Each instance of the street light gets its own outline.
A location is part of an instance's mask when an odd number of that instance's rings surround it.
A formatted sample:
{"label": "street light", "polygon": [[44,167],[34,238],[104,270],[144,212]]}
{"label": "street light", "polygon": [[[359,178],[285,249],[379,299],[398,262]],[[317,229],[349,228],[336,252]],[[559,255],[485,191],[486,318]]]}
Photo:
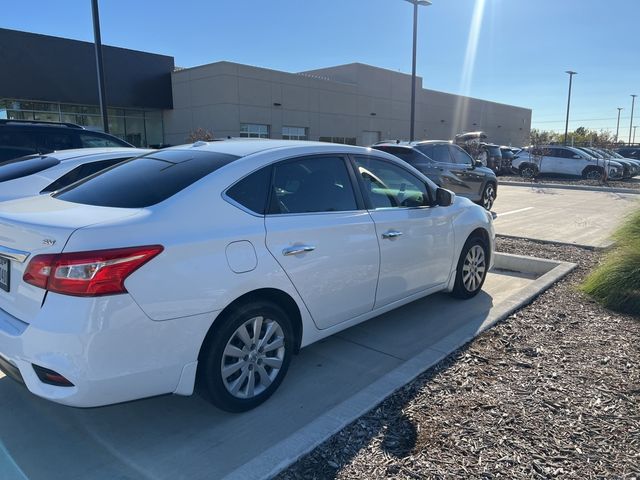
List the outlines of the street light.
{"label": "street light", "polygon": [[633,126],[633,144],[635,144],[635,139],[637,126]]}
{"label": "street light", "polygon": [[635,98],[637,97],[636,93],[631,95],[632,99],[632,103],[631,116],[630,122],[629,141],[629,146],[631,143],[631,139],[633,122],[634,112]]}
{"label": "street light", "polygon": [[431,6],[431,0],[404,0],[413,4],[414,9],[413,18],[413,49],[412,66],[411,103],[410,126],[410,142],[414,141],[415,123],[415,94],[416,72],[417,35],[418,6]]}
{"label": "street light", "polygon": [[618,143],[619,125],[620,123],[620,117],[621,111],[624,109],[621,107],[617,107],[618,113],[617,125],[615,139],[615,143]]}
{"label": "street light", "polygon": [[100,106],[102,117],[104,132],[109,133],[106,97],[105,90],[104,70],[103,63],[102,50],[99,15],[98,0],[92,0],[92,10],[96,63],[97,71],[98,89]]}
{"label": "street light", "polygon": [[564,144],[565,146],[567,143],[568,129],[569,117],[570,103],[571,99],[572,81],[572,76],[578,73],[574,71],[566,71],[565,73],[569,74],[570,78],[569,83],[568,102],[567,104],[566,123],[565,127]]}

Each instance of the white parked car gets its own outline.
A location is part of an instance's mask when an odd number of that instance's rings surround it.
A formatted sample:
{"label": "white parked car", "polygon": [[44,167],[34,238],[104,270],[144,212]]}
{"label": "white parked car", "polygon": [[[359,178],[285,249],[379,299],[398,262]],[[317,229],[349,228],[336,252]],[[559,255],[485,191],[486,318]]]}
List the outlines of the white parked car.
{"label": "white parked car", "polygon": [[33,155],[8,161],[0,164],[0,202],[24,197],[53,192],[120,162],[153,151],[149,149],[125,148],[86,148],[82,149],[65,150],[41,155]]}
{"label": "white parked car", "polygon": [[266,140],[234,140],[160,150],[119,164],[56,193],[0,203],[0,365],[8,375],[23,381],[30,392],[58,403],[83,407],[98,406],[166,393],[191,395],[197,379],[213,404],[230,411],[245,411],[265,401],[281,383],[293,354],[308,344],[436,291],[448,291],[463,299],[479,293],[493,260],[494,233],[490,212],[437,186],[413,168],[390,154],[364,148],[321,143]]}
{"label": "white parked car", "polygon": [[512,162],[512,168],[526,178],[531,178],[541,174],[556,174],[581,177],[591,179],[601,179],[605,175],[612,179],[622,178],[623,168],[621,164],[614,161],[598,159],[579,149],[567,146],[554,145],[535,147],[527,147],[521,150],[514,158]]}

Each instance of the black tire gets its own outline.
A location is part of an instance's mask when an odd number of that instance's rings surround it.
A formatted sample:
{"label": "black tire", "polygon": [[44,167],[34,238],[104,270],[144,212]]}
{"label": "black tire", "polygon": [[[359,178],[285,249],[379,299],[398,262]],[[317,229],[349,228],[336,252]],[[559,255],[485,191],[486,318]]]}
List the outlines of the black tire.
{"label": "black tire", "polygon": [[[451,293],[455,298],[466,299],[471,298],[478,294],[482,288],[487,275],[490,258],[486,242],[477,235],[468,239],[463,248],[457,265],[455,282],[454,287]],[[465,281],[464,270],[468,254],[476,247],[481,247],[483,254],[483,261],[484,269],[480,276],[480,281],[472,288]],[[471,273],[475,272],[472,268]]]}
{"label": "black tire", "polygon": [[583,173],[583,178],[589,180],[595,180],[600,181],[604,180],[604,172],[602,169],[598,168],[587,168]]}
{"label": "black tire", "polygon": [[482,196],[480,201],[478,204],[484,208],[488,211],[490,211],[495,201],[496,197],[496,185],[492,182],[487,182],[483,190]]}
{"label": "black tire", "polygon": [[[275,304],[268,302],[253,302],[232,310],[222,318],[217,319],[212,330],[208,334],[200,354],[197,378],[199,389],[204,397],[220,409],[230,412],[243,412],[254,408],[266,401],[280,385],[288,369],[294,348],[294,335],[291,321],[285,311]],[[263,317],[258,337],[265,336],[269,320],[277,323],[282,333],[282,343],[285,349],[281,359],[281,365],[274,377],[266,388],[261,381],[261,371],[270,374],[276,370],[261,362],[261,358],[275,359],[269,356],[272,352],[258,353],[258,344],[252,349],[245,345],[241,351],[248,353],[243,359],[225,354],[225,350],[229,344],[240,350],[240,346],[229,342],[235,342],[240,338],[237,334],[240,327],[258,317]],[[249,370],[253,373],[246,374],[253,378],[254,383],[260,382],[261,391],[252,396],[247,395],[243,398],[233,394],[226,385],[233,376],[222,378],[223,360],[228,368],[236,365],[225,363],[231,358],[238,358],[238,362],[246,366],[237,370],[238,377],[233,380],[233,384]],[[249,392],[249,376],[239,382],[241,388],[245,384],[245,391]],[[249,329],[244,329],[252,341],[254,332]],[[279,332],[275,326],[276,331],[270,339],[276,335],[280,338]]]}
{"label": "black tire", "polygon": [[532,179],[538,176],[538,170],[536,166],[530,165],[527,164],[520,167],[519,171],[521,176],[526,179]]}

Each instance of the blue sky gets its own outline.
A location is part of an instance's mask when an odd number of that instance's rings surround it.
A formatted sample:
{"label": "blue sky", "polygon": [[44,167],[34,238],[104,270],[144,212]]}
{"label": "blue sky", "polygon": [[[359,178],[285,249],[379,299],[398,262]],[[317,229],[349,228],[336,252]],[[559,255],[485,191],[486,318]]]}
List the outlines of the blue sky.
{"label": "blue sky", "polygon": [[[628,129],[632,93],[640,93],[640,68],[636,46],[640,0],[433,0],[433,5],[420,10],[417,72],[424,78],[424,87],[533,108],[533,126],[563,131],[568,81],[565,70],[575,70],[571,128],[580,126],[615,129],[617,107],[624,107],[621,124],[622,133]],[[220,60],[227,60],[289,71],[297,71],[357,61],[409,73],[411,68],[412,5],[402,0],[194,0],[168,1],[102,0],[100,4],[103,42],[110,45],[173,55],[177,66],[192,66]],[[0,0],[2,8],[1,27],[92,41],[90,0]],[[484,3],[478,36],[475,61],[467,55],[474,6]]]}

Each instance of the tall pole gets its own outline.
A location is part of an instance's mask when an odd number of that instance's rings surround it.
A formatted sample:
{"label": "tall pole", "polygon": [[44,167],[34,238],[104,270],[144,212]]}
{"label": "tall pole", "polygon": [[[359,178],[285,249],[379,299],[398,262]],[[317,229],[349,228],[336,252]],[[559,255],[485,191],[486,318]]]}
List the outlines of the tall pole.
{"label": "tall pole", "polygon": [[410,125],[410,142],[414,142],[415,122],[415,95],[416,73],[417,40],[417,29],[418,7],[417,1],[413,1],[413,42],[412,66],[411,89],[411,102]]}
{"label": "tall pole", "polygon": [[618,138],[620,121],[620,117],[621,111],[624,109],[621,107],[617,107],[618,112],[617,125],[615,139],[615,143],[617,143],[618,142]]}
{"label": "tall pole", "polygon": [[631,116],[630,123],[629,138],[628,142],[630,146],[631,144],[632,129],[633,123],[634,111],[635,99],[637,96],[636,94],[632,94],[632,103]]}
{"label": "tall pole", "polygon": [[416,95],[415,91],[416,79],[416,68],[417,46],[417,37],[418,15],[418,6],[421,5],[426,6],[431,5],[431,0],[405,0],[413,4],[413,40],[412,63],[411,90],[411,100],[410,123],[410,142],[414,141],[415,137],[415,111]]}
{"label": "tall pole", "polygon": [[99,99],[104,132],[109,133],[109,129],[107,109],[107,104],[105,90],[104,71],[101,39],[99,15],[98,0],[92,0],[92,11],[94,35],[94,40],[96,61]]}
{"label": "tall pole", "polygon": [[572,84],[572,79],[573,75],[577,74],[577,72],[571,71],[567,71],[564,73],[568,73],[570,78],[569,83],[568,101],[567,106],[566,119],[565,130],[564,141],[564,145],[567,145],[568,130],[569,116],[571,98]]}
{"label": "tall pole", "polygon": [[637,126],[634,126],[633,129],[633,144],[635,144],[635,139]]}

